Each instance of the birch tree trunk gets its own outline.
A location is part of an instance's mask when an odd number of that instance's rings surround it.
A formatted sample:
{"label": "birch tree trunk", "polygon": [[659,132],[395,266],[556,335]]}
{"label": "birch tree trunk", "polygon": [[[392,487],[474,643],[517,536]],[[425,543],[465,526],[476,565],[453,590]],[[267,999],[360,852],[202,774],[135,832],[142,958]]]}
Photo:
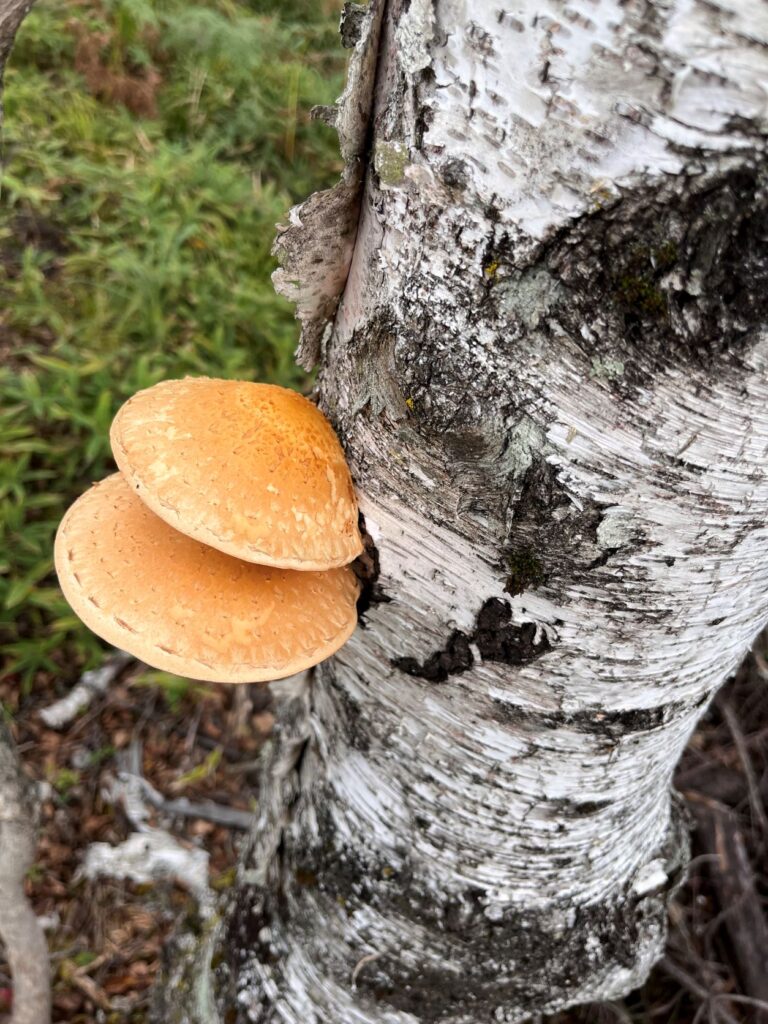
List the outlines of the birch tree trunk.
{"label": "birch tree trunk", "polygon": [[685,869],[685,827],[670,784],[674,765],[708,703],[768,619],[768,419],[766,89],[768,78],[768,6],[753,0],[520,0],[511,6],[474,0],[372,0],[366,7],[346,6],[343,35],[355,47],[347,90],[335,115],[347,164],[342,183],[296,209],[278,245],[283,263],[277,285],[296,299],[303,327],[301,360],[320,367],[318,398],[343,439],[360,493],[371,556],[361,626],[338,656],[284,688],[279,723],[256,822],[228,915],[196,967],[198,1019],[267,1024],[486,1024],[622,995],[642,982],[664,946],[666,902]]}

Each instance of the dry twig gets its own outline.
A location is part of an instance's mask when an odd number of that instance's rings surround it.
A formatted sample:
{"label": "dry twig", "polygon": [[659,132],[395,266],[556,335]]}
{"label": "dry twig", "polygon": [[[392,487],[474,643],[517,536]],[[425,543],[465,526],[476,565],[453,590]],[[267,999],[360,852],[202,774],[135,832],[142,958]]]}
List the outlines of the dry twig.
{"label": "dry twig", "polygon": [[739,721],[733,709],[727,700],[722,699],[718,702],[720,710],[731,734],[742,765],[748,788],[751,809],[754,819],[759,823],[763,842],[768,838],[768,821],[758,783]]}
{"label": "dry twig", "polygon": [[90,705],[95,696],[103,694],[124,668],[134,660],[132,656],[122,651],[117,651],[99,668],[85,672],[76,685],[67,695],[39,712],[40,717],[46,726],[53,729],[62,729],[83,710]]}
{"label": "dry twig", "polygon": [[696,794],[690,794],[690,805],[696,815],[702,844],[719,858],[717,870],[712,870],[711,874],[735,956],[737,969],[742,981],[745,996],[768,1003],[768,923],[763,913],[754,877],[737,817],[730,809],[715,801]]}

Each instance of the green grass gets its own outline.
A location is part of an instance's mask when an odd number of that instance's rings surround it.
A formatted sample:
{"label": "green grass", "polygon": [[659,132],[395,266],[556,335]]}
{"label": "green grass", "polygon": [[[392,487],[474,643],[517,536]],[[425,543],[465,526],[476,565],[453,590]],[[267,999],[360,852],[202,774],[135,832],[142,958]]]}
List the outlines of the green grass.
{"label": "green grass", "polygon": [[336,179],[340,167],[335,134],[307,117],[312,104],[332,102],[342,89],[343,57],[336,38],[337,4],[311,0],[218,0],[189,4],[181,0],[40,0],[20,31],[6,77],[2,192],[0,196],[0,638],[3,674],[16,673],[27,689],[40,671],[70,679],[103,656],[100,644],[71,613],[52,576],[51,541],[65,507],[92,482],[113,470],[107,431],[116,409],[130,394],[159,380],[189,374],[262,379],[299,387],[307,382],[292,362],[297,333],[292,308],[274,294],[270,281],[273,228],[293,203]]}

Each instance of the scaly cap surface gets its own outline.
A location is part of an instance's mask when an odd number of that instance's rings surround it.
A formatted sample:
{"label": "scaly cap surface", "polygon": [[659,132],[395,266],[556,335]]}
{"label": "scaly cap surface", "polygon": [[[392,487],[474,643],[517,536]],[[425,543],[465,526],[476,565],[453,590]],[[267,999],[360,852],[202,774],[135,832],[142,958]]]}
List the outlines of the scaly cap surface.
{"label": "scaly cap surface", "polygon": [[330,424],[314,405],[298,393],[275,385],[203,378],[164,381],[131,397],[120,409],[111,427],[111,445],[118,466],[140,499],[173,528],[235,557],[263,564],[303,570],[327,569],[352,562],[362,551],[355,492],[341,446]]}
{"label": "scaly cap surface", "polygon": [[63,517],[56,538],[54,557],[61,587],[72,608],[95,633],[150,665],[194,679],[225,682],[252,682],[278,679],[310,667],[334,653],[355,630],[358,583],[351,569],[344,567],[321,572],[299,572],[240,561],[173,530],[136,497],[121,474],[114,474],[82,495]]}

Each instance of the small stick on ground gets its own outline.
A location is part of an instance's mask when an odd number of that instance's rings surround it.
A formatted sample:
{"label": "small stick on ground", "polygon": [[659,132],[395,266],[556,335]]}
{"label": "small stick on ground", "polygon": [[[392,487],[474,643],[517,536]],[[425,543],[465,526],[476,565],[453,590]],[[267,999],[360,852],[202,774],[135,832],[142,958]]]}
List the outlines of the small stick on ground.
{"label": "small stick on ground", "polygon": [[149,817],[148,806],[168,815],[207,820],[231,829],[248,830],[253,824],[254,812],[219,804],[211,800],[191,801],[187,797],[168,798],[158,791],[143,775],[141,769],[141,744],[135,740],[127,752],[119,759],[121,767],[112,784],[109,795],[114,802],[121,802],[128,818],[137,829],[144,828]]}
{"label": "small stick on ground", "polygon": [[737,715],[727,700],[721,699],[717,703],[731,734],[738,754],[747,783],[751,810],[754,818],[760,825],[762,842],[768,841],[768,817],[765,811],[759,786],[741,727]]}
{"label": "small stick on ground", "polygon": [[67,725],[84,709],[89,706],[95,696],[103,694],[126,667],[134,660],[132,656],[122,651],[117,651],[100,668],[85,672],[79,681],[67,695],[39,712],[39,716],[48,728],[61,729]]}
{"label": "small stick on ground", "polygon": [[[689,793],[689,805],[696,815],[702,844],[708,851],[718,855],[718,863],[710,868],[712,878],[724,916],[724,922],[733,946],[736,964],[746,996],[768,1004],[768,923],[762,911],[760,899],[737,816],[727,807],[697,794]],[[768,1022],[768,1015],[760,1012],[759,1020]]]}
{"label": "small stick on ground", "polygon": [[145,798],[156,809],[166,814],[206,820],[229,828],[247,830],[253,825],[254,812],[218,804],[211,800],[191,801],[184,797],[173,799],[164,798],[150,783],[142,779]]}

